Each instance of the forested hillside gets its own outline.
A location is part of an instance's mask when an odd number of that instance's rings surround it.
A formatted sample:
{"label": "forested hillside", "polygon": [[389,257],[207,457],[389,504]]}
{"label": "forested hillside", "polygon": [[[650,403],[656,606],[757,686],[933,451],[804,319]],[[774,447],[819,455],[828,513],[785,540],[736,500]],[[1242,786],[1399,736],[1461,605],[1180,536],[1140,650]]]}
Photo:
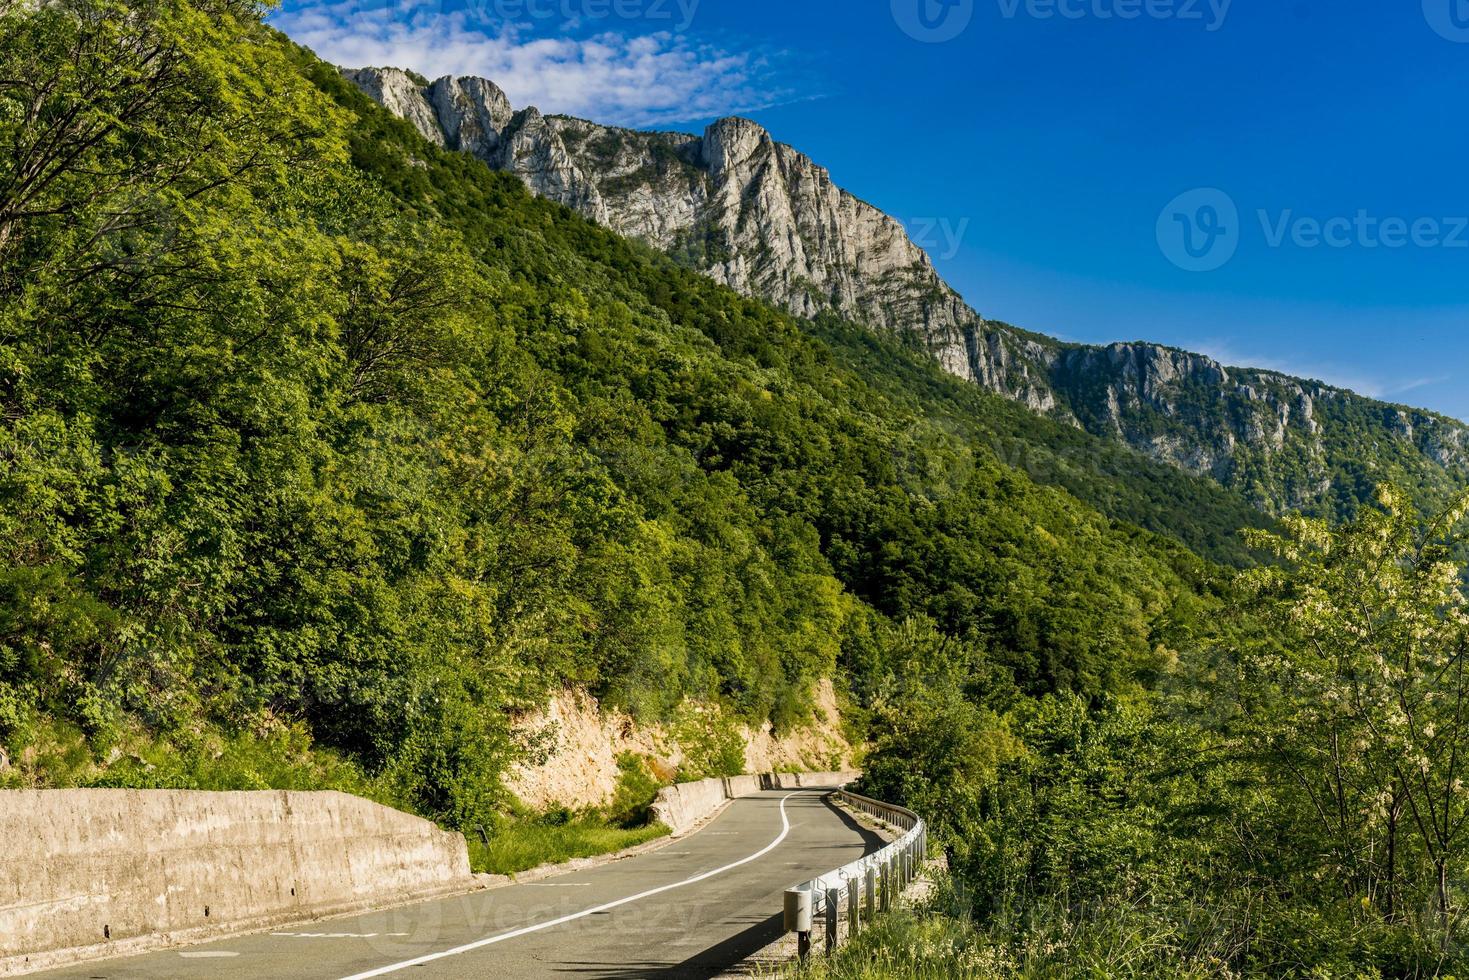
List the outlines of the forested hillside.
{"label": "forested hillside", "polygon": [[[814,680],[837,673],[856,692],[888,671],[884,632],[907,619],[996,657],[1020,692],[1126,690],[1168,662],[1211,573],[1182,547],[1113,521],[1061,491],[1038,486],[896,377],[913,366],[893,350],[860,367],[793,318],[715,285],[528,192],[469,157],[434,148],[322,64],[261,26],[249,3],[70,4],[10,12],[5,20],[7,177],[3,231],[4,559],[0,717],[14,780],[207,783],[247,747],[264,741],[261,781],[344,778],[447,821],[466,823],[501,804],[498,775],[515,752],[506,717],[564,685],[583,685],[614,704],[657,718],[690,696],[722,703],[733,717],[799,724]],[[289,739],[302,772],[268,747]]]}
{"label": "forested hillside", "polygon": [[[511,719],[564,688],[584,689],[651,722],[697,703],[711,745],[740,720],[792,729],[811,716],[813,683],[834,679],[872,791],[928,813],[953,869],[933,907],[872,933],[831,971],[850,976],[1432,976],[1462,969],[1469,686],[1461,533],[1469,497],[1426,518],[1390,486],[1346,528],[1291,517],[1278,529],[1236,494],[942,375],[923,352],[829,316],[808,322],[728,290],[545,199],[468,155],[440,149],[371,101],[336,70],[267,28],[249,0],[0,1],[0,786],[343,787],[467,829],[516,811],[501,776],[535,748],[515,737]],[[699,776],[739,763],[713,751]]]}

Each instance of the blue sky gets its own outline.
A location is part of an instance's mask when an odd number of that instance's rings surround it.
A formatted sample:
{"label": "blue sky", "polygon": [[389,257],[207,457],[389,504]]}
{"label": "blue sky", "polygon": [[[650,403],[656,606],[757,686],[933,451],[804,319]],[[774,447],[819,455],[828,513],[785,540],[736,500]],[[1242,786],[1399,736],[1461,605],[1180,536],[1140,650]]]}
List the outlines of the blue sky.
{"label": "blue sky", "polygon": [[1351,387],[1362,394],[1469,416],[1469,0],[603,0],[287,0],[273,21],[293,37],[342,65],[393,64],[428,74],[475,73],[497,80],[516,103],[622,124],[697,131],[719,114],[748,115],[829,168],[839,184],[904,221],[949,279],[983,315],[1075,341],[1153,340]]}

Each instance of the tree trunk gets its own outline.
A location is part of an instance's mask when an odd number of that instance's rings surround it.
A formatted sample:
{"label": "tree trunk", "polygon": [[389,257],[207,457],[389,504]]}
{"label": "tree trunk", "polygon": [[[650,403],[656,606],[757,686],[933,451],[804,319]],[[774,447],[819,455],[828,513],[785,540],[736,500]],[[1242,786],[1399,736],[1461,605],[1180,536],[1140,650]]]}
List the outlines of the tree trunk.
{"label": "tree trunk", "polygon": [[1442,935],[1441,940],[1446,949],[1450,939],[1450,916],[1447,868],[1447,861],[1441,856],[1435,860],[1437,876],[1437,901]]}

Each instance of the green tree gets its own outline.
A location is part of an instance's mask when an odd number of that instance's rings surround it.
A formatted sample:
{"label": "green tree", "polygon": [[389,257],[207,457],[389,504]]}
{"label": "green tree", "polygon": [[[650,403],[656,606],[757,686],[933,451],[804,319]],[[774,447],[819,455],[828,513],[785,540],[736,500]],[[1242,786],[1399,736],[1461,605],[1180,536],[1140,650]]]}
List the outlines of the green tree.
{"label": "green tree", "polygon": [[1464,768],[1469,762],[1469,605],[1461,556],[1469,492],[1432,519],[1421,519],[1405,493],[1383,485],[1375,507],[1339,529],[1303,517],[1287,520],[1284,535],[1257,538],[1287,563],[1244,573],[1243,586],[1275,631],[1274,642],[1247,650],[1245,661],[1255,686],[1245,692],[1272,770],[1292,789],[1322,849],[1323,868],[1345,896],[1374,903],[1389,919],[1410,913],[1416,898],[1431,894],[1440,934],[1446,941],[1457,909],[1450,871],[1464,861],[1469,810]]}

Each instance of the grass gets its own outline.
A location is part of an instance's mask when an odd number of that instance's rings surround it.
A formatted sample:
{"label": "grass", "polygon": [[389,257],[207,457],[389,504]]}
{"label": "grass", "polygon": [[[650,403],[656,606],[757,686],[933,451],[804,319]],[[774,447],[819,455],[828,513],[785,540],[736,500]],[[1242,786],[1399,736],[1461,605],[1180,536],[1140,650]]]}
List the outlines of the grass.
{"label": "grass", "polygon": [[830,959],[815,954],[807,967],[791,966],[775,975],[792,980],[959,980],[992,980],[1011,974],[1000,956],[983,942],[982,937],[968,924],[940,916],[927,916],[901,910],[881,918],[862,935]]}
{"label": "grass", "polygon": [[671,831],[661,823],[628,829],[620,827],[593,816],[583,816],[553,826],[542,822],[510,822],[492,834],[488,847],[471,832],[469,843],[471,865],[476,872],[510,875],[547,864],[556,864],[575,859],[612,853],[665,836]]}
{"label": "grass", "polygon": [[[1227,980],[1239,976],[1206,945],[1186,941],[1165,922],[1153,922],[1124,910],[1113,910],[1094,919],[1065,921],[1043,915],[1026,929],[982,928],[966,917],[943,913],[938,906],[898,911],[883,917],[830,959],[816,954],[806,966],[793,964],[776,970],[773,976],[785,980],[1099,980],[1125,977],[1140,980]],[[1370,973],[1320,973],[1311,976],[1378,976]],[[954,905],[951,896],[937,905]]]}

